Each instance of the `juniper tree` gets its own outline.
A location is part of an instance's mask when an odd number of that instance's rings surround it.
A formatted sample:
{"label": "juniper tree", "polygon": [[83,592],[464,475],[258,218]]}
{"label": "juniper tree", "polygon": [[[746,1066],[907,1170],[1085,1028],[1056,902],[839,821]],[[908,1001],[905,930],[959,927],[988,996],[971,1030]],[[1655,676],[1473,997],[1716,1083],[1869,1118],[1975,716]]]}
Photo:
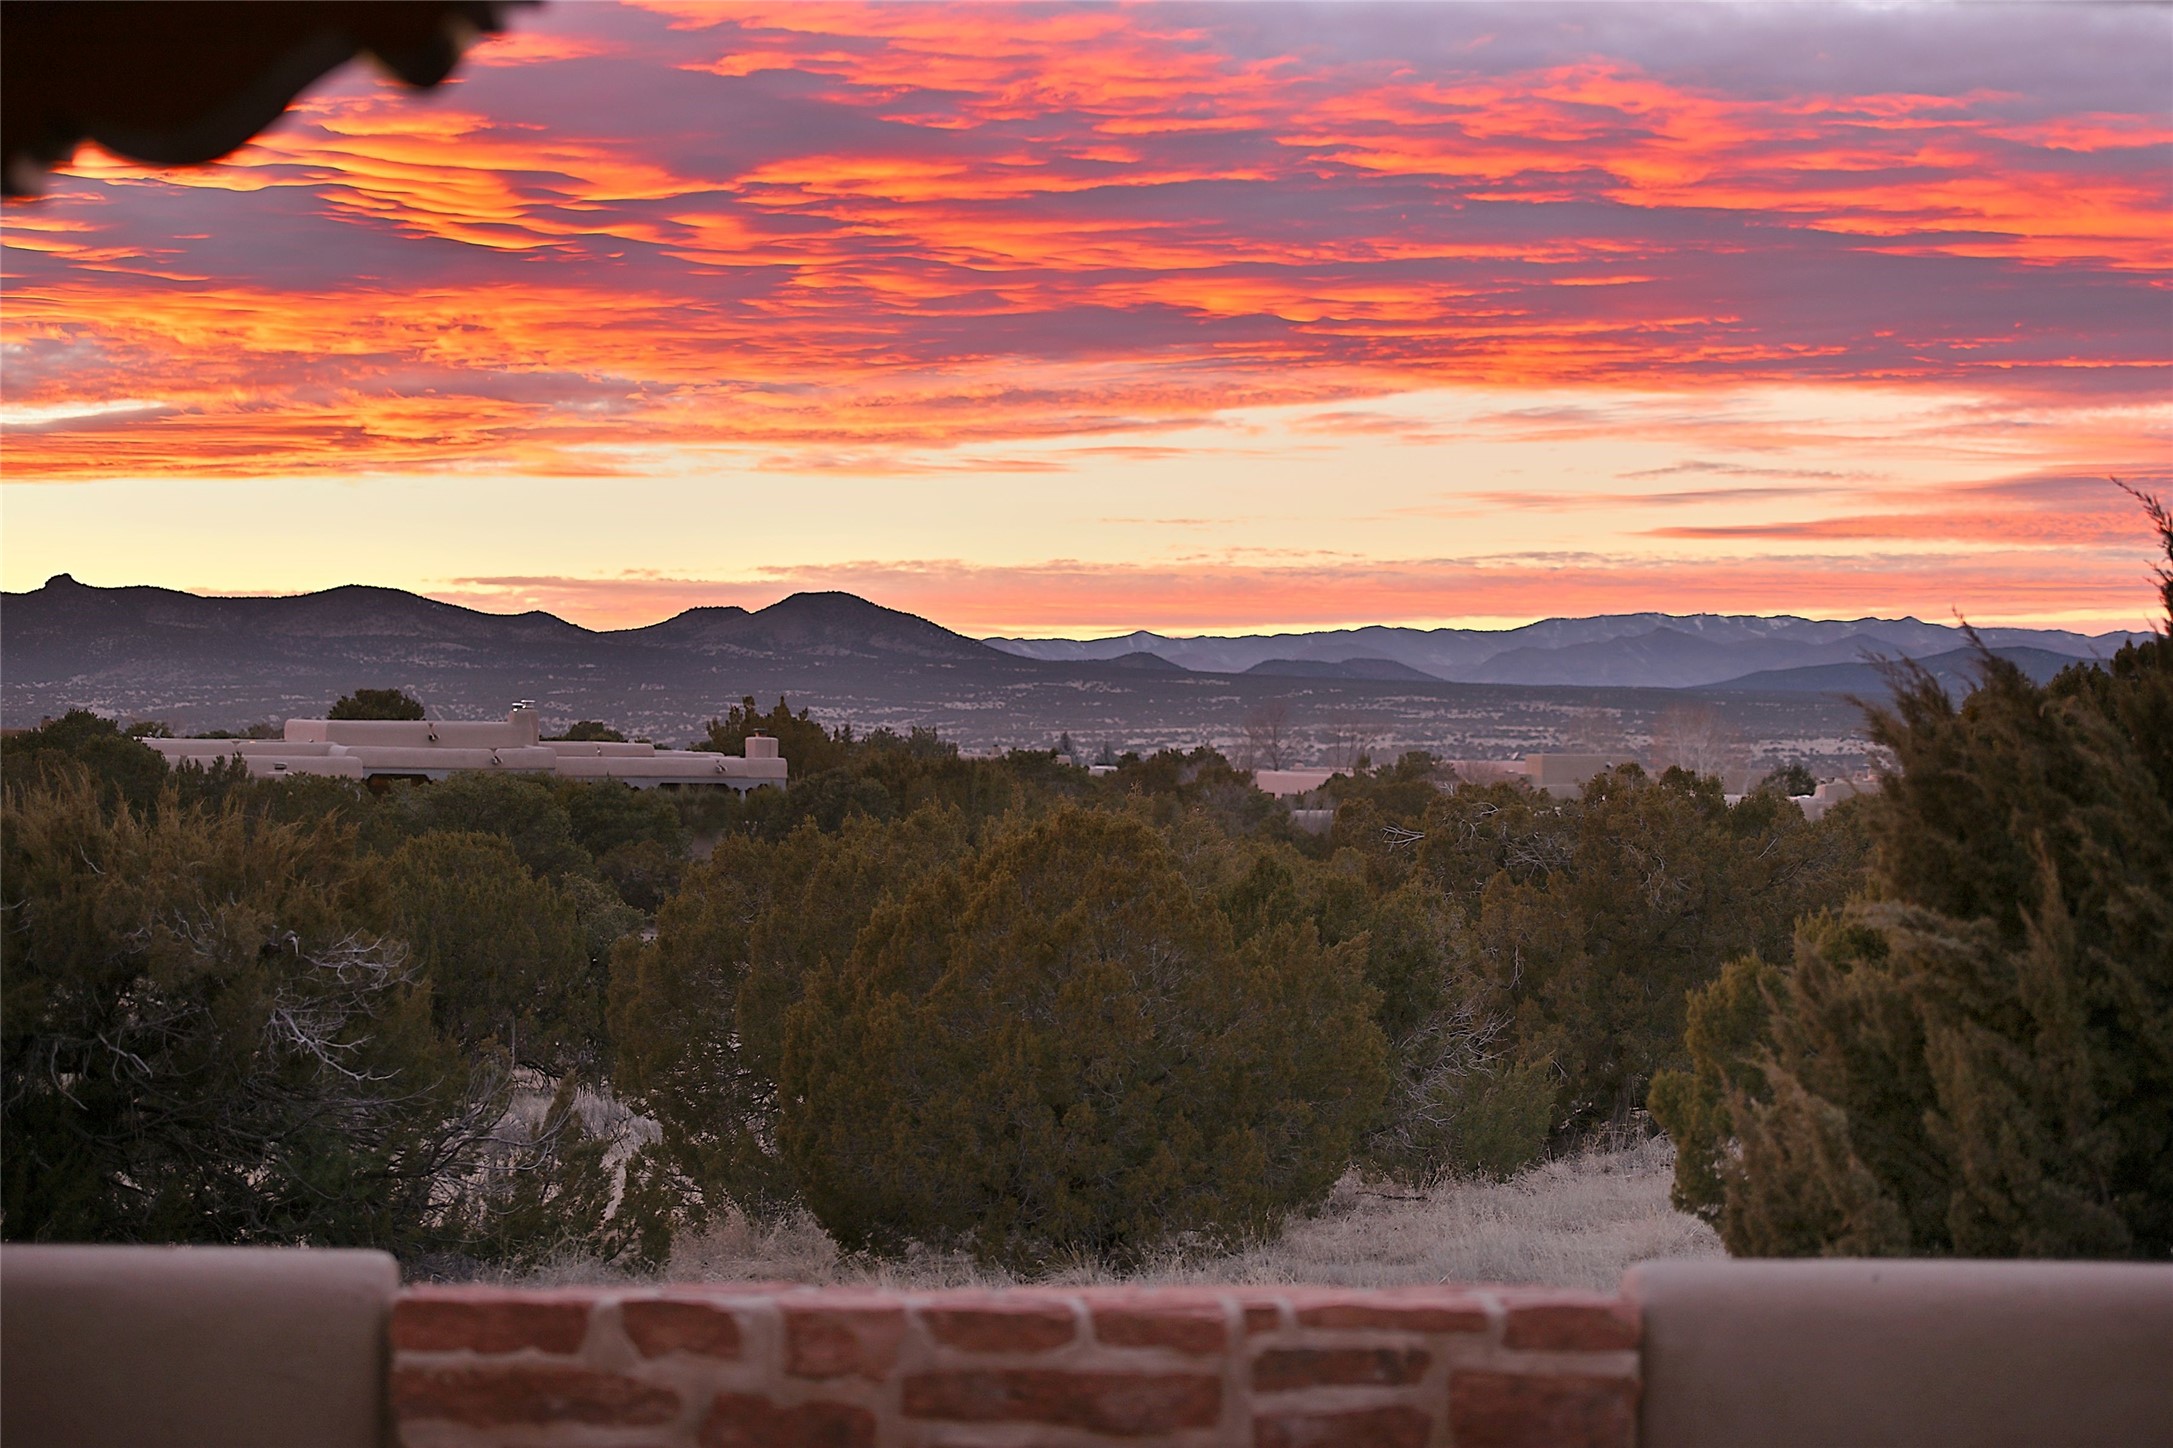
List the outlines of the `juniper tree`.
{"label": "juniper tree", "polygon": [[617,781],[557,781],[551,793],[566,813],[573,840],[593,858],[595,871],[627,902],[645,912],[654,911],[676,886],[686,863],[688,839],[679,809],[664,791],[635,789]]}
{"label": "juniper tree", "polygon": [[850,956],[817,973],[786,1019],[780,1133],[785,1159],[811,1210],[847,1245],[897,1249],[912,1241],[967,1248],[985,1259],[1026,1267],[1066,1255],[1133,1256],[1173,1237],[1232,1242],[1272,1230],[1292,1210],[1319,1199],[1342,1170],[1384,1091],[1383,1046],[1353,952],[1324,950],[1310,924],[1275,922],[1238,945],[1224,920],[1193,897],[1159,834],[1134,816],[1068,809],[1024,825],[872,913]]}
{"label": "juniper tree", "polygon": [[1379,1115],[1362,1135],[1356,1160],[1367,1169],[1418,1185],[1456,1174],[1506,1175],[1538,1156],[1553,1124],[1555,1084],[1551,1070],[1511,1059],[1508,1016],[1494,1004],[1463,905],[1419,879],[1395,885],[1370,880],[1365,857],[1348,847],[1315,861],[1286,840],[1228,833],[1202,812],[1192,810],[1163,831],[1182,873],[1198,895],[1224,917],[1239,945],[1278,925],[1310,925],[1325,947],[1346,947],[1361,963],[1362,978],[1374,994],[1373,1016],[1387,1047],[1388,1086]]}
{"label": "juniper tree", "polygon": [[696,1189],[692,1211],[729,1202],[756,1210],[790,1200],[793,1188],[776,1151],[777,1095],[785,1012],[799,999],[807,976],[826,962],[844,960],[873,909],[915,878],[940,868],[967,846],[961,820],[951,811],[924,810],[893,824],[859,817],[827,836],[809,823],[776,844],[743,836],[727,837],[660,909],[654,941],[622,940],[612,959],[610,1005],[616,1085],[662,1126],[658,1170]]}
{"label": "juniper tree", "polygon": [[8,789],[4,812],[4,1010],[0,1010],[0,1102],[5,1114],[4,1223],[10,1239],[368,1242],[394,1246],[426,1231],[433,1198],[499,1109],[494,1096],[431,1029],[429,995],[404,947],[365,928],[371,885],[342,829],[264,824],[235,807],[104,811],[95,786],[81,773]]}
{"label": "juniper tree", "polygon": [[592,858],[575,837],[573,820],[557,787],[545,779],[477,770],[462,770],[441,781],[395,788],[384,802],[384,828],[410,836],[444,832],[479,832],[503,837],[531,871],[543,879],[592,871]]}
{"label": "juniper tree", "polygon": [[776,738],[793,782],[843,765],[851,751],[851,727],[834,731],[813,720],[805,707],[795,714],[782,696],[767,714],[758,710],[754,697],[746,696],[720,719],[710,719],[705,737],[689,747],[729,754],[744,753],[744,741],[749,735],[761,734]]}
{"label": "juniper tree", "polygon": [[470,1049],[495,1048],[557,1076],[598,1059],[602,1003],[589,967],[588,943],[573,902],[549,882],[534,877],[507,841],[496,835],[467,832],[426,833],[402,846],[383,862],[387,933],[403,940],[428,985],[436,1028]]}
{"label": "juniper tree", "polygon": [[426,716],[424,704],[399,688],[358,688],[350,694],[343,696],[328,708],[327,718],[334,720],[371,720],[422,721]]}
{"label": "juniper tree", "polygon": [[1550,1062],[1560,1084],[1556,1123],[1568,1132],[1624,1119],[1643,1102],[1654,1072],[1680,1063],[1686,992],[1713,979],[1727,960],[1746,951],[1779,952],[1797,915],[1844,894],[1857,866],[1844,823],[1807,824],[1795,805],[1770,791],[1727,805],[1718,780],[1672,769],[1655,779],[1631,765],[1599,775],[1554,811],[1534,800],[1474,802],[1443,811],[1463,829],[1425,857],[1431,870],[1497,867],[1480,887],[1473,923],[1497,1007],[1511,1016],[1516,1058],[1527,1064]]}
{"label": "juniper tree", "polygon": [[[1677,1202],[1717,1223],[1730,1250],[1743,1254],[1864,1253],[2166,1257],[2173,1243],[2173,859],[2173,644],[2163,632],[2098,664],[2078,663],[2041,686],[1989,651],[1979,652],[1980,686],[1958,703],[1923,670],[1898,668],[1892,706],[1871,711],[1871,734],[1896,761],[1866,813],[1877,851],[1869,897],[1799,927],[1785,964],[1742,963],[1691,1003],[1691,1069],[1656,1082],[1651,1107],[1678,1142]],[[2150,503],[2162,546],[2173,561],[2173,525]],[[2173,571],[2166,572],[2162,597],[2173,620]]]}
{"label": "juniper tree", "polygon": [[562,735],[545,737],[570,742],[625,742],[626,737],[621,731],[600,721],[580,720],[569,725]]}
{"label": "juniper tree", "polygon": [[1493,1007],[1479,964],[1479,946],[1456,903],[1414,881],[1388,894],[1368,913],[1364,938],[1365,979],[1379,998],[1375,1014],[1389,1048],[1390,1084],[1382,1115],[1363,1143],[1362,1158],[1368,1166],[1419,1185],[1453,1174],[1507,1175],[1538,1157],[1553,1125],[1556,1083],[1547,1062],[1518,1062],[1510,1056],[1509,1017]]}
{"label": "juniper tree", "polygon": [[83,709],[71,709],[60,717],[0,739],[0,769],[9,783],[27,786],[53,773],[79,768],[88,773],[108,802],[123,802],[138,810],[150,809],[171,780],[167,764],[154,750],[124,733],[113,721]]}
{"label": "juniper tree", "polygon": [[[334,817],[292,824],[270,819],[245,790],[215,802],[188,802],[170,787],[149,811],[115,806],[80,767],[7,788],[0,833],[0,1224],[10,1239],[343,1243],[526,1259],[570,1239],[598,1242],[609,1191],[600,1141],[584,1139],[563,1098],[525,1128],[506,1119],[512,1063],[486,1042],[460,1041],[434,1027],[433,960],[385,927],[402,883],[357,849],[352,828]],[[534,886],[500,841],[484,840],[484,854],[449,861],[470,871],[462,886],[487,901],[486,865]],[[508,923],[480,910],[469,929],[487,934]],[[531,1004],[549,1015],[570,1015],[545,994]],[[538,984],[533,975],[498,982],[516,993]]]}

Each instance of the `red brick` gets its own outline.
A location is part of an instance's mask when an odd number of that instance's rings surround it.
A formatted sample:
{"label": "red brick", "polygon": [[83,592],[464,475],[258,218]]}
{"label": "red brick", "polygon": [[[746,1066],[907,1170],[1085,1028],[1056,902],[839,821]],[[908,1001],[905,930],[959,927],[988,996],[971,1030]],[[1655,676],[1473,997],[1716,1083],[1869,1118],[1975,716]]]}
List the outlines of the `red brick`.
{"label": "red brick", "polygon": [[1255,1419],[1255,1448],[1426,1448],[1431,1441],[1433,1422],[1428,1413],[1411,1406],[1391,1406],[1360,1410],[1299,1414],[1261,1415]]}
{"label": "red brick", "polygon": [[1578,1375],[1519,1374],[1494,1371],[1469,1370],[1452,1372],[1449,1393],[1451,1435],[1458,1448],[1634,1448],[1638,1384],[1632,1379]]}
{"label": "red brick", "polygon": [[454,1288],[413,1288],[398,1295],[392,1310],[390,1336],[394,1351],[471,1351],[496,1354],[531,1349],[557,1354],[578,1353],[586,1333],[595,1294],[551,1293],[498,1289]]}
{"label": "red brick", "polygon": [[738,1358],[741,1353],[741,1333],[734,1315],[719,1304],[688,1298],[630,1298],[621,1303],[620,1314],[627,1336],[643,1357],[657,1357],[677,1350],[715,1358]]}
{"label": "red brick", "polygon": [[1218,1377],[1205,1375],[1065,1371],[1024,1368],[928,1372],[907,1377],[903,1390],[903,1411],[908,1418],[984,1422],[1027,1422],[1080,1428],[1109,1435],[1134,1437],[1216,1425],[1221,1415],[1222,1384]]}
{"label": "red brick", "polygon": [[1091,1309],[1095,1335],[1102,1344],[1115,1347],[1162,1348],[1190,1355],[1221,1354],[1228,1346],[1228,1330],[1221,1304],[1209,1301],[1188,1303],[1095,1304]]}
{"label": "red brick", "polygon": [[391,1376],[391,1397],[395,1419],[445,1419],[476,1427],[567,1422],[602,1425],[654,1426],[671,1420],[679,1413],[680,1401],[671,1389],[625,1377],[566,1364],[509,1363],[480,1366],[440,1367],[397,1366]]}
{"label": "red brick", "polygon": [[1518,1296],[1510,1297],[1504,1342],[1509,1348],[1596,1351],[1636,1348],[1641,1337],[1636,1304],[1619,1298],[1582,1294],[1564,1294],[1556,1297]]}
{"label": "red brick", "polygon": [[1281,1329],[1284,1323],[1284,1309],[1288,1294],[1285,1290],[1241,1289],[1235,1294],[1241,1308],[1247,1335]]}
{"label": "red brick", "polygon": [[1372,1385],[1405,1385],[1419,1380],[1432,1358],[1421,1348],[1272,1348],[1261,1353],[1253,1363],[1253,1388],[1259,1392],[1277,1392],[1317,1386]]}
{"label": "red brick", "polygon": [[1342,1297],[1326,1297],[1295,1302],[1297,1321],[1304,1326],[1346,1329],[1375,1328],[1430,1333],[1485,1332],[1489,1324],[1485,1303],[1462,1290],[1427,1290],[1411,1292],[1370,1292]]}
{"label": "red brick", "polygon": [[1068,1302],[1022,1296],[1013,1298],[951,1299],[921,1306],[919,1315],[936,1341],[946,1345],[978,1352],[1037,1353],[1051,1350],[1072,1343],[1077,1331],[1074,1311]]}
{"label": "red brick", "polygon": [[871,1448],[876,1441],[877,1420],[868,1409],[847,1404],[818,1401],[783,1407],[757,1395],[719,1394],[699,1431],[699,1448]]}
{"label": "red brick", "polygon": [[818,1298],[802,1305],[786,1301],[779,1304],[784,1322],[787,1373],[798,1377],[825,1378],[857,1374],[871,1380],[881,1380],[895,1364],[906,1326],[905,1309],[897,1301],[869,1301],[849,1304],[835,1301],[825,1304]]}

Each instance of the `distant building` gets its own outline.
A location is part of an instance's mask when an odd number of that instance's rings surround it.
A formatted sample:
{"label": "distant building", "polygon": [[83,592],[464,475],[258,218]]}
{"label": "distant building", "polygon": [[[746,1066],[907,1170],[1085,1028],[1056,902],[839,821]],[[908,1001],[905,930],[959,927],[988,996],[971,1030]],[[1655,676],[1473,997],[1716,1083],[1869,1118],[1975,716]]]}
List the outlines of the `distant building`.
{"label": "distant building", "polygon": [[1262,769],[1254,771],[1254,786],[1265,793],[1281,798],[1301,796],[1322,788],[1333,775],[1349,771],[1323,768],[1293,768],[1289,769]]}
{"label": "distant building", "polygon": [[1629,758],[1595,754],[1542,753],[1524,755],[1521,760],[1463,760],[1446,762],[1460,781],[1479,785],[1518,780],[1527,781],[1534,789],[1559,798],[1576,797],[1586,782],[1618,764],[1632,762]]}
{"label": "distant building", "polygon": [[1580,794],[1585,783],[1626,760],[1622,758],[1595,754],[1542,753],[1525,755],[1523,761],[1525,776],[1535,789],[1562,799]]}
{"label": "distant building", "polygon": [[231,757],[243,760],[252,776],[268,778],[311,775],[358,779],[442,779],[460,771],[494,771],[586,780],[614,779],[635,787],[723,786],[745,793],[763,785],[784,786],[788,769],[774,737],[748,737],[743,758],[702,751],[659,749],[648,743],[541,740],[537,710],[526,702],[513,708],[502,722],[290,719],[279,740],[143,739],[172,765],[191,760],[208,765]]}
{"label": "distant building", "polygon": [[1825,781],[1819,784],[1813,794],[1796,798],[1796,802],[1802,810],[1807,820],[1815,821],[1835,806],[1859,795],[1878,792],[1879,784],[1876,778],[1866,777]]}
{"label": "distant building", "polygon": [[1324,834],[1330,829],[1335,813],[1334,807],[1301,808],[1295,803],[1323,788],[1329,779],[1349,771],[1323,768],[1257,769],[1253,775],[1255,787],[1291,805],[1291,820],[1297,828],[1312,834]]}

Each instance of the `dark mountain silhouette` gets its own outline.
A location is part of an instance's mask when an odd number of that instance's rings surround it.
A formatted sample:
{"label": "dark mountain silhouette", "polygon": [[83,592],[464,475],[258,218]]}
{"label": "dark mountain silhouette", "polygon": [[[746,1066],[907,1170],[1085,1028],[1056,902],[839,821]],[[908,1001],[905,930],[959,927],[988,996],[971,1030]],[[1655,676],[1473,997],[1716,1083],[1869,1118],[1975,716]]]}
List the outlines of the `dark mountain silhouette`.
{"label": "dark mountain silhouette", "polygon": [[906,614],[845,594],[798,594],[757,612],[731,607],[695,609],[643,629],[596,633],[546,613],[494,615],[383,588],[352,586],[292,597],[218,598],[147,587],[95,588],[61,574],[36,591],[7,595],[0,613],[0,703],[11,726],[81,704],[187,726],[226,727],[256,717],[316,713],[356,686],[406,687],[434,709],[491,713],[519,697],[581,699],[577,717],[631,717],[627,711],[694,722],[751,690],[845,693],[903,669],[1004,678],[1041,668]]}
{"label": "dark mountain silhouette", "polygon": [[7,595],[6,642],[17,663],[48,647],[78,648],[88,639],[152,650],[206,646],[237,633],[260,639],[378,638],[416,644],[563,644],[589,632],[545,612],[491,615],[388,588],[350,585],[305,595],[278,597],[209,597],[154,587],[93,588],[63,573],[35,592]]}
{"label": "dark mountain silhouette", "polygon": [[1183,673],[1187,672],[1182,666],[1151,652],[1138,651],[1103,660],[1091,661],[1091,666],[1154,673]]}
{"label": "dark mountain silhouette", "polygon": [[[841,593],[797,594],[765,609],[697,608],[645,628],[594,632],[548,614],[493,615],[383,588],[353,586],[286,598],[209,598],[151,587],[96,588],[64,576],[0,602],[0,722],[17,727],[80,705],[128,720],[159,719],[187,732],[319,714],[356,687],[404,687],[441,718],[492,717],[516,699],[536,699],[548,728],[591,718],[664,742],[683,742],[744,695],[768,705],[781,695],[826,721],[864,728],[928,726],[971,749],[1039,748],[1063,731],[1129,748],[1236,746],[1245,718],[1271,701],[1285,707],[1303,738],[1327,737],[1357,718],[1379,727],[1387,754],[1420,747],[1449,758],[1501,758],[1553,748],[1605,716],[1633,741],[1683,695],[1649,685],[1721,666],[1714,649],[1746,649],[1726,688],[1702,693],[1740,735],[1793,757],[1814,750],[1846,760],[1862,719],[1837,693],[1869,693],[1876,676],[1858,667],[1868,629],[1803,620],[1642,615],[1550,622],[1515,631],[1360,629],[1307,638],[1170,641],[1149,633],[1073,647],[1050,661],[998,650],[919,617]],[[1458,650],[1518,650],[1555,684],[1447,682],[1389,645],[1429,658]],[[1873,636],[1898,652],[1954,632],[1912,622],[1901,637]],[[1168,650],[1195,643],[1221,672],[1189,671]],[[1760,675],[1776,656],[1793,665],[1834,663],[1841,672]],[[2028,668],[2054,668],[2069,656],[2056,648]]]}
{"label": "dark mountain silhouette", "polygon": [[[1168,637],[1147,631],[1095,640],[990,638],[989,645],[1020,656],[1053,661],[1088,661],[1145,650],[1195,671],[1242,673],[1270,659],[1344,662],[1360,658],[1391,659],[1439,680],[1519,684],[1695,687],[1762,670],[1856,661],[1867,652],[1927,657],[1967,645],[1962,629],[1910,619],[1819,620],[1788,616],[1641,613],[1580,618],[1551,618],[1508,630],[1376,626],[1269,635]],[[2076,657],[2108,657],[2129,635],[2088,635],[2056,630],[1986,628],[1978,631],[1987,645],[2043,648]]]}
{"label": "dark mountain silhouette", "polygon": [[754,613],[737,607],[696,608],[646,628],[620,631],[608,636],[632,643],[710,653],[776,654],[789,652],[813,656],[865,658],[886,656],[999,665],[1008,657],[986,645],[950,631],[926,619],[884,607],[844,592],[797,593]]}
{"label": "dark mountain silhouette", "polygon": [[1548,648],[1524,647],[1496,655],[1465,674],[1474,682],[1694,687],[1737,677],[1754,670],[1853,662],[1870,653],[1898,653],[1902,650],[1884,638],[1858,632],[1823,641],[1766,638],[1723,641],[1668,627],[1608,639]]}
{"label": "dark mountain silhouette", "polygon": [[636,644],[710,651],[738,647],[733,641],[744,633],[750,611],[738,606],[705,606],[688,609],[656,624],[606,632],[608,637]]}
{"label": "dark mountain silhouette", "polygon": [[1389,681],[1404,680],[1438,682],[1437,677],[1392,659],[1362,657],[1340,660],[1270,658],[1245,669],[1244,674],[1311,679],[1344,679]]}
{"label": "dark mountain silhouette", "polygon": [[[1814,692],[1839,696],[1851,695],[1869,700],[1888,696],[1891,692],[1885,672],[1877,661],[1860,661],[1756,672],[1710,686],[1712,691],[1776,693]],[[1937,678],[1957,698],[1976,687],[1981,673],[1981,656],[1975,648],[1964,648],[1918,660],[1917,665]],[[2037,648],[2001,647],[1989,651],[2017,665],[2034,681],[2042,683],[2078,661],[2072,656]]]}
{"label": "dark mountain silhouette", "polygon": [[391,589],[351,585],[292,597],[206,597],[153,587],[93,588],[62,573],[34,592],[7,595],[0,621],[8,682],[108,673],[182,675],[312,664],[331,655],[372,667],[524,654],[535,651],[577,660],[595,645],[596,635],[547,613],[490,615]]}

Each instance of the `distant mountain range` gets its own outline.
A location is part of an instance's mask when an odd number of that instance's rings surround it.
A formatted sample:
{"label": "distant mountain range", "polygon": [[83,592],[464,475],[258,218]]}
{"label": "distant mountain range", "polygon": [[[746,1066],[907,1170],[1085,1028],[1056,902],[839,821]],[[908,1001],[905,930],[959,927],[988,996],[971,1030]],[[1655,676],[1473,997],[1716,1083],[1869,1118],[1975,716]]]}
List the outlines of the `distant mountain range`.
{"label": "distant mountain range", "polygon": [[[406,687],[442,717],[485,717],[532,697],[549,725],[596,718],[662,741],[681,742],[745,694],[770,704],[778,695],[860,728],[929,726],[970,748],[1045,747],[1060,733],[1125,748],[1240,740],[1246,716],[1271,700],[1282,701],[1323,756],[1362,735],[1379,751],[1423,747],[1451,757],[1491,758],[1554,747],[1603,727],[1631,739],[1691,690],[1746,738],[1846,755],[1861,716],[1841,695],[1876,695],[1884,684],[1866,656],[1917,657],[1964,690],[1976,662],[1960,630],[1918,622],[1645,614],[1551,620],[1508,631],[1376,627],[1274,636],[1170,638],[1147,632],[1100,640],[976,640],[846,593],[798,593],[764,609],[696,608],[647,627],[596,632],[541,612],[493,615],[386,588],[350,586],[294,597],[207,597],[150,587],[96,588],[61,574],[35,591],[0,595],[0,723],[17,728],[80,705],[129,719],[162,719],[183,732],[319,713],[354,687]],[[1985,629],[1984,642],[2041,677],[2076,659],[2109,655],[2127,636]]]}
{"label": "distant mountain range", "polygon": [[[1755,672],[1710,688],[1734,692],[1806,692],[1873,697],[1886,692],[1887,684],[1880,665],[1868,662],[1826,664]],[[1978,682],[1980,661],[1976,650],[1966,648],[1914,660],[1917,665],[1957,696],[1968,693]],[[2076,662],[2075,656],[2045,649],[2013,646],[1992,649],[1993,653],[2017,666],[2030,678],[2041,684]]]}
{"label": "distant mountain range", "polygon": [[542,612],[496,616],[390,589],[350,586],[294,597],[205,597],[152,587],[94,588],[61,574],[36,591],[0,596],[0,716],[12,727],[78,704],[189,727],[228,725],[250,717],[315,714],[358,685],[403,687],[451,714],[488,714],[529,696],[570,717],[621,719],[682,736],[747,692],[786,690],[850,700],[898,675],[910,675],[924,691],[963,678],[973,688],[1048,671],[921,619],[842,593],[800,593],[757,612],[735,607],[697,608],[644,628],[595,632]]}
{"label": "distant mountain range", "polygon": [[1434,676],[1392,659],[1359,657],[1339,660],[1271,658],[1242,670],[1247,675],[1291,678],[1399,681],[1438,681]]}
{"label": "distant mountain range", "polygon": [[[1831,666],[1859,666],[1868,658],[1927,658],[1970,649],[1964,630],[1909,618],[1832,621],[1785,616],[1675,615],[1641,613],[1576,619],[1549,619],[1512,630],[1422,629],[1380,626],[1292,634],[1170,637],[1146,631],[1094,640],[989,637],[983,642],[1011,654],[1048,661],[1083,662],[1147,653],[1193,671],[1313,677],[1428,678],[1451,682],[1539,685],[1693,688],[1717,686],[1800,689],[1879,687],[1875,670],[1844,676],[1873,680],[1865,685],[1827,685],[1842,674],[1818,674],[1783,682],[1778,675]],[[2024,650],[2073,659],[2107,657],[2135,635],[2115,633],[2094,636],[2055,630],[1986,628],[1978,636],[1995,651]],[[1367,672],[1316,673],[1318,666]]]}

